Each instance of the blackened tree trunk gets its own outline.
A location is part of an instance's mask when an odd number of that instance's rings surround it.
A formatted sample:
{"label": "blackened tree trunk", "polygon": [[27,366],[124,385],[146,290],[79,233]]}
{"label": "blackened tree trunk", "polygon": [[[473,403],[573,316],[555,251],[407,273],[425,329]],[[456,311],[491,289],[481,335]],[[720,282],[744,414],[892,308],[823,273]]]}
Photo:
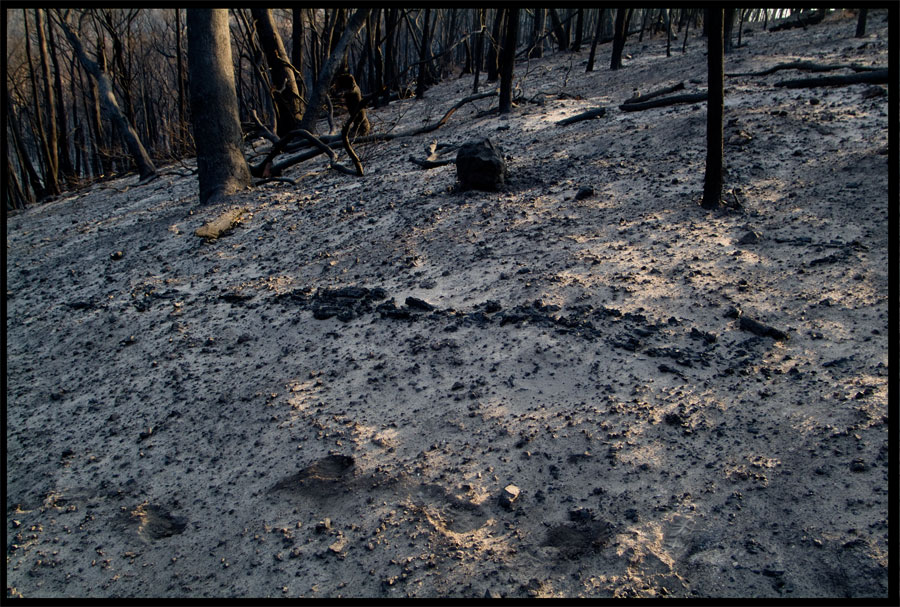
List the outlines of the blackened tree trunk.
{"label": "blackened tree trunk", "polygon": [[333,79],[340,66],[346,64],[346,54],[350,43],[362,27],[371,9],[357,9],[350,19],[332,53],[323,66],[319,74],[307,105],[306,111],[298,127],[314,134],[321,108]]}
{"label": "blackened tree trunk", "polygon": [[586,72],[591,72],[593,70],[597,46],[598,46],[606,16],[606,9],[600,8],[598,16],[596,28],[591,46]]}
{"label": "blackened tree trunk", "polygon": [[715,209],[722,206],[721,197],[723,182],[723,120],[724,98],[724,29],[723,25],[724,13],[723,9],[709,9],[708,38],[708,91],[707,114],[707,151],[703,198],[701,204],[704,209]]}
{"label": "blackened tree trunk", "polygon": [[97,63],[88,58],[79,37],[69,27],[64,20],[60,17],[59,24],[84,68],[97,82],[99,102],[108,119],[117,127],[137,167],[142,182],[157,175],[156,169],[146,150],[140,141],[133,127],[124,116],[115,97],[111,81]]}
{"label": "blackened tree trunk", "polygon": [[488,49],[486,72],[486,78],[488,82],[496,82],[499,76],[499,48],[501,44],[501,37],[503,20],[508,9],[502,8],[496,10],[495,18],[492,30],[490,43]]}
{"label": "blackened tree trunk", "polygon": [[430,16],[431,12],[431,8],[426,8],[424,15],[423,33],[419,57],[419,66],[415,96],[418,99],[423,98],[427,87],[429,83],[429,66],[431,58],[431,53],[430,49],[431,45]]}
{"label": "blackened tree trunk", "polygon": [[52,24],[48,19],[47,30],[47,39],[49,44],[50,54],[54,70],[54,90],[57,107],[57,131],[59,170],[70,188],[75,184],[75,173],[72,162],[69,148],[68,123],[61,75],[62,67],[58,58],[57,47]]}
{"label": "blackened tree trunk", "polygon": [[[52,77],[49,62],[42,9],[34,9],[36,26],[38,37],[38,47],[44,88],[44,106],[47,112],[47,119],[44,124],[45,128],[48,167],[46,173],[46,177],[48,181],[48,189],[55,194],[61,193],[58,180],[59,174],[58,134],[57,113],[53,90],[51,86]],[[34,110],[40,113],[40,106]]]}
{"label": "blackened tree trunk", "polygon": [[189,86],[194,136],[197,152],[200,204],[215,202],[248,186],[250,182],[250,171],[241,150],[241,129],[238,116],[227,9],[187,9]]}
{"label": "blackened tree trunk", "polygon": [[177,73],[176,77],[177,81],[178,124],[176,131],[175,152],[179,156],[186,150],[187,132],[186,88],[182,38],[181,9],[177,8],[175,10],[176,23],[175,27],[176,45],[176,69]]}
{"label": "blackened tree trunk", "polygon": [[575,34],[572,46],[573,52],[579,52],[581,49],[581,45],[583,40],[584,24],[584,8],[579,7],[577,11]]}
{"label": "blackened tree trunk", "polygon": [[723,43],[724,53],[729,54],[732,52],[733,48],[732,38],[735,13],[735,8],[726,8],[724,11],[724,18],[723,28],[724,34]]}
{"label": "blackened tree trunk", "polygon": [[256,29],[265,58],[268,65],[272,89],[272,94],[276,117],[276,133],[281,137],[294,129],[303,112],[299,91],[294,73],[290,66],[289,59],[281,38],[276,29],[270,9],[262,8],[251,8],[251,14],[256,23]]}
{"label": "blackened tree trunk", "polygon": [[546,9],[540,8],[534,8],[534,13],[531,46],[528,55],[529,58],[541,58],[543,55],[543,37],[545,25]]}
{"label": "blackened tree trunk", "polygon": [[[302,95],[305,91],[305,84],[303,76],[304,48],[304,26],[303,9],[296,7],[291,10],[292,21],[291,40],[292,45],[291,50],[291,62],[296,71],[295,76],[298,88]],[[302,100],[301,102],[301,112],[302,110]]]}
{"label": "blackened tree trunk", "polygon": [[621,68],[621,58],[625,43],[627,19],[626,17],[629,10],[625,8],[618,8],[617,10],[614,28],[614,36],[613,45],[610,68],[612,70],[617,70]]}
{"label": "blackened tree trunk", "polygon": [[519,24],[519,8],[512,8],[508,10],[500,64],[501,80],[499,96],[499,113],[503,114],[511,112],[511,96],[518,28]]}
{"label": "blackened tree trunk", "polygon": [[476,8],[476,14],[478,21],[476,26],[478,31],[475,37],[474,60],[474,70],[473,93],[478,93],[479,79],[483,61],[484,43],[485,34],[484,34],[486,15],[486,9],[482,8]]}
{"label": "blackened tree trunk", "polygon": [[569,49],[568,37],[563,27],[560,19],[555,9],[552,8],[548,9],[551,19],[552,31],[558,42],[558,47],[560,51],[565,51]]}
{"label": "blackened tree trunk", "polygon": [[867,15],[868,9],[860,9],[859,12],[856,30],[855,37],[860,38],[865,36],[866,25]]}
{"label": "blackened tree trunk", "polygon": [[671,58],[671,51],[672,29],[672,22],[671,13],[670,9],[665,9],[667,16],[666,21],[667,35],[666,56]]}

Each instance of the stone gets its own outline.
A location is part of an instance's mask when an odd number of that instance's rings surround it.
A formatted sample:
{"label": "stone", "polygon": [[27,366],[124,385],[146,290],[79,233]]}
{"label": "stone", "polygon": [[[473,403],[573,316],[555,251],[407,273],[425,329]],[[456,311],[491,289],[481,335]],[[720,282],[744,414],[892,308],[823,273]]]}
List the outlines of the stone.
{"label": "stone", "polygon": [[745,245],[750,244],[754,244],[758,243],[761,239],[761,234],[755,231],[751,230],[746,233],[739,239],[738,244]]}
{"label": "stone", "polygon": [[460,147],[457,153],[456,161],[457,175],[461,190],[471,190],[496,191],[505,184],[507,176],[507,167],[502,152],[488,137],[479,141],[468,142]]}
{"label": "stone", "polygon": [[594,191],[593,187],[588,186],[580,187],[575,195],[574,200],[579,201],[588,198],[594,195]]}
{"label": "stone", "polygon": [[505,487],[500,495],[499,502],[501,506],[508,509],[512,509],[513,503],[520,497],[520,490],[517,486],[510,484]]}

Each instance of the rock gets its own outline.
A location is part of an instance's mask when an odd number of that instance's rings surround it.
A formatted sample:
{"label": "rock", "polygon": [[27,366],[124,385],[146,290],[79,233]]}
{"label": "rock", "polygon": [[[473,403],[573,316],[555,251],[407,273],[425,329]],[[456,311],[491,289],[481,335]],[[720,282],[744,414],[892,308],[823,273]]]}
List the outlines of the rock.
{"label": "rock", "polygon": [[850,470],[854,472],[862,472],[867,470],[867,466],[864,460],[860,458],[857,458],[852,461],[850,465]]}
{"label": "rock", "polygon": [[701,331],[695,328],[691,329],[690,337],[694,339],[698,339],[703,341],[709,344],[713,343],[717,341],[717,337],[715,334]]}
{"label": "rock", "polygon": [[485,313],[492,313],[500,311],[502,308],[501,304],[493,300],[488,300],[483,303]]}
{"label": "rock", "polygon": [[761,239],[761,234],[755,231],[750,230],[742,236],[740,240],[738,240],[738,244],[746,245],[747,244],[754,244],[758,243]]}
{"label": "rock", "polygon": [[886,89],[882,87],[878,86],[871,86],[862,93],[862,97],[865,99],[877,97],[886,95],[887,93]]}
{"label": "rock", "polygon": [[114,252],[109,257],[113,260],[118,260],[122,259],[124,255],[123,251],[119,250]]}
{"label": "rock", "polygon": [[788,339],[788,335],[782,331],[747,317],[743,316],[739,320],[739,325],[742,330],[748,331],[763,337],[770,337],[778,341],[780,341]]}
{"label": "rock", "polygon": [[315,528],[316,533],[323,533],[328,530],[331,529],[332,525],[330,518],[324,518],[323,520],[316,523]]}
{"label": "rock", "polygon": [[461,190],[467,190],[474,189],[486,191],[495,191],[505,184],[507,176],[507,168],[502,152],[488,137],[480,141],[469,142],[459,147],[456,160],[457,175]]}
{"label": "rock", "polygon": [[427,311],[432,311],[436,308],[433,305],[421,299],[413,297],[406,297],[405,304],[410,308],[412,308]]}
{"label": "rock", "polygon": [[489,589],[485,591],[483,598],[492,599],[501,599],[502,597],[499,592],[496,591],[491,589]]}
{"label": "rock", "polygon": [[593,520],[593,513],[590,509],[586,508],[576,508],[568,511],[568,517],[570,521],[577,522],[587,522]]}
{"label": "rock", "polygon": [[593,187],[587,186],[579,188],[574,198],[576,201],[585,199],[590,197],[594,195],[594,191]]}
{"label": "rock", "polygon": [[512,484],[506,486],[500,496],[499,501],[501,506],[507,509],[511,509],[514,502],[520,497],[520,489],[516,486]]}

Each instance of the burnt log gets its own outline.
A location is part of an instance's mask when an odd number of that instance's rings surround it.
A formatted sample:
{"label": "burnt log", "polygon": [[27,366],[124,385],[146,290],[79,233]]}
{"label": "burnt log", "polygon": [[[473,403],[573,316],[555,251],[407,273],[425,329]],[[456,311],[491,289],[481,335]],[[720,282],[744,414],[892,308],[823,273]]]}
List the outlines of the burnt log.
{"label": "burnt log", "polygon": [[626,103],[619,106],[619,109],[626,111],[640,111],[653,108],[662,107],[679,104],[685,104],[703,102],[708,99],[708,92],[701,93],[693,93],[660,98],[644,102],[630,103]]}
{"label": "burnt log", "polygon": [[889,74],[888,68],[872,71],[840,76],[831,76],[815,78],[800,79],[788,80],[775,83],[775,87],[792,88],[812,88],[830,86],[844,86],[861,83],[876,84],[883,84],[888,82]]}

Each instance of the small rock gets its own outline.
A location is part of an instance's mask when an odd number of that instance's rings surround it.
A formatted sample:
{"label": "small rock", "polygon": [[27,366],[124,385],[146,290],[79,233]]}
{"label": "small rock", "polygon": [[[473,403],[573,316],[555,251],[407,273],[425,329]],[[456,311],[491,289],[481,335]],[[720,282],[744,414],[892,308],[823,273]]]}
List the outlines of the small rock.
{"label": "small rock", "polygon": [[426,311],[433,311],[435,308],[435,306],[421,299],[413,297],[406,297],[405,304],[410,308],[418,309]]}
{"label": "small rock", "polygon": [[816,105],[820,104],[820,100],[817,98],[813,98],[815,97],[809,99],[810,106],[811,105]]}
{"label": "small rock", "polygon": [[590,509],[586,508],[576,508],[568,511],[568,517],[570,521],[577,522],[587,522],[593,520],[593,513]]}
{"label": "small rock", "polygon": [[862,97],[865,99],[877,97],[887,95],[887,91],[883,87],[877,86],[871,86],[862,93]]}
{"label": "small rock", "polygon": [[590,197],[594,195],[594,191],[593,187],[588,186],[580,187],[575,195],[574,200],[582,200]]}
{"label": "small rock", "polygon": [[755,231],[751,230],[742,236],[738,243],[743,245],[750,244],[754,244],[758,243],[761,239],[761,234]]}
{"label": "small rock", "polygon": [[496,591],[491,589],[487,589],[484,594],[483,598],[492,599],[501,599],[502,597],[499,592]]}
{"label": "small rock", "polygon": [[512,484],[506,486],[500,496],[499,501],[501,506],[507,509],[511,509],[514,502],[520,497],[520,489],[516,486]]}
{"label": "small rock", "polygon": [[867,470],[867,466],[864,460],[860,458],[857,458],[852,461],[850,465],[850,470],[854,472],[862,472]]}
{"label": "small rock", "polygon": [[323,533],[328,530],[331,529],[332,525],[330,518],[324,518],[323,520],[316,523],[315,528],[315,533]]}
{"label": "small rock", "polygon": [[113,260],[118,260],[122,259],[124,255],[123,251],[119,250],[114,252],[109,257]]}

